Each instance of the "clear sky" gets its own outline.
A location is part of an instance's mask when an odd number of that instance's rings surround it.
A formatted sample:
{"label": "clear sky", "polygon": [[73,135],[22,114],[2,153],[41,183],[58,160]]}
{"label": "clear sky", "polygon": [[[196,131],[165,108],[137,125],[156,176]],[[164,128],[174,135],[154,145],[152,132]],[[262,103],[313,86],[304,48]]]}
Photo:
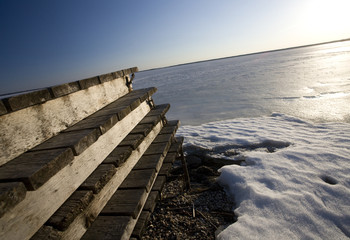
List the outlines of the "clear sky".
{"label": "clear sky", "polygon": [[350,38],[350,0],[195,0],[127,0],[123,1],[101,0],[21,0],[0,0],[0,75],[1,93],[51,86],[135,66],[142,70],[190,62],[295,46],[347,38]]}

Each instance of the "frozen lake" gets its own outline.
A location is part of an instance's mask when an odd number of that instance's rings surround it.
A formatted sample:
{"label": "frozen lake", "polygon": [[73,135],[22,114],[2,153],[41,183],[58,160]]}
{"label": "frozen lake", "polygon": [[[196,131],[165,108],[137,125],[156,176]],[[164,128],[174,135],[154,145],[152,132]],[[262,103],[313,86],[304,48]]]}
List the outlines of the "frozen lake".
{"label": "frozen lake", "polygon": [[232,206],[238,218],[237,222],[227,227],[218,235],[219,239],[350,239],[350,233],[350,74],[350,41],[302,48],[203,62],[142,72],[137,74],[134,84],[135,88],[157,86],[158,92],[154,97],[156,103],[171,103],[171,110],[168,115],[168,119],[179,119],[183,122],[177,134],[185,137],[185,149],[199,147],[209,155],[234,160],[246,159],[243,165],[229,165],[220,169],[221,175],[218,180],[235,199],[236,206]]}
{"label": "frozen lake", "polygon": [[180,118],[184,125],[198,125],[203,123],[240,117],[248,117],[267,116],[275,112],[282,113],[318,122],[332,121],[339,122],[350,122],[350,114],[348,108],[350,101],[350,41],[310,47],[258,54],[211,61],[153,70],[137,73],[134,83],[134,88],[140,88],[150,86],[157,86],[158,93],[154,96],[156,103],[171,103],[172,106],[168,117]]}

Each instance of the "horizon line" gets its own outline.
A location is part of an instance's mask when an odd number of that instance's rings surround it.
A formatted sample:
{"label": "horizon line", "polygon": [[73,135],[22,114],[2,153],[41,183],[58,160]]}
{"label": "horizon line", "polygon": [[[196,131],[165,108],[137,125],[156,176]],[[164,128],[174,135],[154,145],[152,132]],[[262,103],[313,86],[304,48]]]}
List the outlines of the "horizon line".
{"label": "horizon line", "polygon": [[282,51],[308,47],[326,44],[339,42],[350,41],[350,38],[346,38],[346,39],[335,40],[317,43],[302,45],[291,47],[276,49],[268,50],[257,52],[248,53],[230,56],[226,57],[222,57],[210,59],[202,60],[191,62],[182,63],[178,64],[161,67],[158,67],[142,70],[138,72],[142,72],[154,70],[168,68],[176,67],[186,65],[194,64],[198,63],[207,62],[213,61],[226,59],[239,57],[267,53]]}

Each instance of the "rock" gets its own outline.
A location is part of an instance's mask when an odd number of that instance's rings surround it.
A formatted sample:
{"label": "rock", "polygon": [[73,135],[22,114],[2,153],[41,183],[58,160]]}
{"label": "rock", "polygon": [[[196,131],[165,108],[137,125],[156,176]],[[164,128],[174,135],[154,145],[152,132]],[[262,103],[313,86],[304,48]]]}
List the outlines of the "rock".
{"label": "rock", "polygon": [[207,166],[202,166],[198,167],[196,171],[198,175],[199,174],[200,174],[208,176],[219,176],[218,172]]}
{"label": "rock", "polygon": [[231,165],[233,164],[240,165],[243,161],[244,163],[245,159],[234,160],[219,158],[215,158],[208,156],[207,155],[203,162],[203,166],[204,165],[214,168],[218,169],[222,167],[227,165]]}
{"label": "rock", "polygon": [[187,164],[189,168],[196,168],[202,165],[202,159],[198,157],[193,155],[190,155],[186,157]]}

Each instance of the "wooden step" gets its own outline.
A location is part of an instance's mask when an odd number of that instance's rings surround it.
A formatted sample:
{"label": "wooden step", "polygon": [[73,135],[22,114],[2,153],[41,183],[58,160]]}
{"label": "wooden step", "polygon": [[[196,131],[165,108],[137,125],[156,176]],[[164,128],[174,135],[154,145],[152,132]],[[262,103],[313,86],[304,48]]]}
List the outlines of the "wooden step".
{"label": "wooden step", "polygon": [[[164,165],[166,160],[171,164],[173,163],[175,159],[178,154],[178,152],[168,152],[166,158],[164,159],[162,168],[159,172],[156,180],[153,185],[152,190],[148,196],[148,198],[146,202],[139,218],[132,233],[132,237],[136,239],[141,239],[146,227],[149,220],[152,212],[153,212],[156,205],[156,203],[160,197],[161,193],[166,181],[166,176],[165,176],[161,174],[163,167],[167,168],[168,167]],[[172,145],[178,145],[178,142],[173,141]],[[172,147],[169,149],[179,149],[176,147]],[[165,130],[164,127],[163,130]]]}
{"label": "wooden step", "polygon": [[[154,185],[155,178],[169,149],[174,138],[175,131],[169,133],[169,125],[165,125],[136,165],[109,201],[83,237],[83,239],[106,239],[105,236],[113,236],[117,239],[129,239],[130,236],[139,218],[142,210],[146,204],[146,200],[149,195],[151,200],[147,203],[147,209],[154,209],[152,201],[157,199],[157,197],[153,192],[151,195],[151,190]],[[117,224],[124,227],[118,229],[120,232],[103,232],[106,231],[116,231],[116,228],[108,229],[101,227],[103,222],[112,222],[115,220]],[[133,219],[127,219],[128,224],[124,225],[119,222],[121,216],[128,216]],[[153,121],[146,117],[148,121],[143,121],[144,124],[149,124],[148,120]],[[164,135],[168,136],[165,139]]]}
{"label": "wooden step", "polygon": [[147,211],[142,211],[134,228],[132,233],[132,237],[137,238],[135,239],[140,239],[144,232],[148,222],[151,216],[151,212]]}
{"label": "wooden step", "polygon": [[[151,110],[147,100],[155,88],[137,91],[137,94],[132,94],[126,99],[121,98],[115,101],[120,101],[132,103],[141,99],[145,99],[142,103],[132,110],[129,114],[118,121],[106,131],[101,131],[101,126],[106,129],[100,122],[98,126],[88,126],[84,125],[81,129],[76,129],[65,131],[35,147],[30,151],[25,153],[0,167],[0,182],[23,182],[27,190],[25,198],[14,206],[7,207],[0,220],[0,239],[27,239],[37,231],[45,222],[68,198],[112,151],[127,135],[147,114]],[[6,190],[2,197],[1,202],[9,202],[13,200],[6,198],[8,190]],[[115,113],[110,112],[107,114],[116,116],[118,112],[117,108],[112,108],[117,110]],[[144,150],[148,149],[144,146]]]}
{"label": "wooden step", "polygon": [[94,198],[93,191],[75,191],[70,197],[55,213],[47,222],[46,224],[55,228],[61,231],[65,231],[74,220],[90,203],[93,199]]}
{"label": "wooden step", "polygon": [[[36,234],[32,239],[41,239],[46,233],[55,236],[59,236],[58,239],[78,239],[83,235],[86,230],[86,223],[94,220],[95,216],[97,216],[116,190],[120,185],[136,163],[152,142],[161,130],[163,122],[159,121],[149,132],[142,142],[135,146],[128,141],[130,135],[138,135],[137,131],[132,130],[110,154],[106,158],[101,165],[97,167],[95,171],[81,184],[78,191],[85,190],[91,190],[94,194],[94,198],[88,206],[84,210],[81,206],[82,211],[78,214],[68,227],[61,229],[53,228],[49,220]],[[58,213],[62,207],[67,212],[74,212],[74,209],[69,209],[69,207],[73,205],[64,206],[67,202],[58,210]],[[142,124],[140,123],[133,129],[139,129]],[[150,114],[154,113],[152,109],[149,113]],[[49,233],[55,230],[56,233]],[[160,119],[164,118],[164,115],[159,118]],[[53,216],[54,217],[56,215],[57,211]],[[131,146],[135,147],[134,150]],[[145,127],[149,127],[146,124]]]}
{"label": "wooden step", "polygon": [[[182,149],[183,138],[175,138],[172,142],[171,146],[164,160],[163,159],[163,164],[153,185],[151,193],[150,193],[139,218],[132,233],[132,239],[141,239],[146,227],[150,217],[153,212],[157,202],[159,198],[160,200],[161,193],[166,181],[166,177],[168,174],[169,168],[169,164],[173,164],[175,160],[179,155]],[[174,121],[172,122],[167,122],[170,124],[168,126],[163,128],[162,131],[164,133],[169,131],[171,125],[178,127],[178,121]]]}
{"label": "wooden step", "polygon": [[[153,185],[152,190],[149,195],[144,206],[143,211],[148,211],[152,213],[153,213],[154,209],[156,205],[156,202],[159,198],[159,192],[155,190],[154,189],[155,185],[157,181],[154,183],[154,187]],[[158,179],[159,175],[157,178]]]}
{"label": "wooden step", "polygon": [[[5,182],[18,181],[18,179],[24,180],[29,190],[35,190],[62,168],[70,162],[73,158],[70,153],[69,147],[72,150],[75,156],[79,155],[99,138],[102,133],[99,128],[107,129],[102,122],[97,121],[95,126],[92,128],[86,126],[79,123],[73,126],[67,130],[56,136],[35,147],[28,152],[13,160],[7,164],[3,165],[0,169],[0,182]],[[133,94],[134,98],[128,97],[128,102],[123,98],[119,99],[110,105],[129,103],[122,108],[129,108],[129,105],[134,101],[139,101],[142,92],[142,96],[149,96],[155,89],[146,89],[142,91],[138,91],[138,95]],[[36,175],[42,179],[37,179],[32,175],[38,171],[45,172],[51,172],[51,174],[46,174],[44,180],[41,173]],[[32,185],[30,179],[34,179],[42,184]],[[114,111],[114,113],[110,112],[109,117],[111,118],[115,117],[118,112]],[[103,111],[110,106],[108,106],[98,111]],[[90,120],[91,116],[81,121]],[[111,124],[108,128],[109,130],[112,126]],[[51,151],[42,151],[44,150],[53,150]],[[117,120],[112,123],[116,124]],[[17,175],[21,173],[21,177]],[[35,172],[31,175],[34,170]]]}

